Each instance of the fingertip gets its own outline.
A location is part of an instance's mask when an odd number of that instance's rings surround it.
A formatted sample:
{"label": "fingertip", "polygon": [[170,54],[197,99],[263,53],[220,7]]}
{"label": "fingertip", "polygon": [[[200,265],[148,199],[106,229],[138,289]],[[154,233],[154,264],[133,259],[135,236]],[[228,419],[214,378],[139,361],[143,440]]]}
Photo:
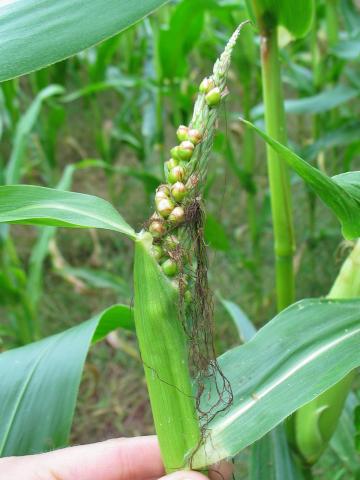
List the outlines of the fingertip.
{"label": "fingertip", "polygon": [[208,477],[207,477],[199,472],[193,471],[179,471],[172,473],[160,478],[159,480],[209,480]]}
{"label": "fingertip", "polygon": [[209,473],[210,480],[227,480],[231,479],[234,470],[234,466],[231,462],[227,461],[222,461],[218,464],[210,466]]}

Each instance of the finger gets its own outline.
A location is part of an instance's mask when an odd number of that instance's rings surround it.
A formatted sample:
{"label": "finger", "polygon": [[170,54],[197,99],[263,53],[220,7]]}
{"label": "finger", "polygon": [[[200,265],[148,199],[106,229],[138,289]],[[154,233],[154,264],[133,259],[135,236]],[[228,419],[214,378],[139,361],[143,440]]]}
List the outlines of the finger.
{"label": "finger", "polygon": [[162,478],[158,480],[209,480],[208,477],[207,477],[200,473],[195,471],[178,471],[173,473],[172,473],[162,477]]}
{"label": "finger", "polygon": [[210,480],[230,480],[232,476],[234,468],[232,463],[225,461],[223,461],[218,464],[210,466],[209,473]]}
{"label": "finger", "polygon": [[180,471],[164,476],[161,480],[210,480],[226,480],[230,480],[233,473],[233,466],[231,462],[223,461],[218,464],[211,466],[209,470],[209,478],[198,472],[194,471]]}
{"label": "finger", "polygon": [[[96,480],[100,479],[105,480],[141,480],[161,477],[164,473],[158,442],[155,436],[116,439],[89,445],[68,448],[44,454],[12,459],[12,465],[11,476],[5,477],[14,480],[19,480],[35,478],[40,478],[45,480],[57,478],[64,480]],[[3,473],[0,464],[0,473]]]}

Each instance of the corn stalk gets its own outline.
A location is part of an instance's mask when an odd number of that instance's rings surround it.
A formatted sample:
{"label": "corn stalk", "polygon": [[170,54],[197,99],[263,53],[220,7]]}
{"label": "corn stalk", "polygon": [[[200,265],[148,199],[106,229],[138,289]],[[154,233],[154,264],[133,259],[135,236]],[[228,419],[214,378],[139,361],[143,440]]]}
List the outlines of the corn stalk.
{"label": "corn stalk", "polygon": [[[294,302],[295,296],[295,290],[293,264],[293,256],[295,248],[295,242],[292,211],[292,202],[289,173],[287,165],[271,147],[267,146],[267,159],[271,198],[272,215],[274,234],[274,242],[276,273],[277,307],[279,312]],[[261,51],[261,65],[266,128],[267,133],[273,138],[285,144],[287,140],[285,116],[277,35],[277,22],[262,12],[260,0],[253,0],[254,11],[257,18],[260,31]]]}

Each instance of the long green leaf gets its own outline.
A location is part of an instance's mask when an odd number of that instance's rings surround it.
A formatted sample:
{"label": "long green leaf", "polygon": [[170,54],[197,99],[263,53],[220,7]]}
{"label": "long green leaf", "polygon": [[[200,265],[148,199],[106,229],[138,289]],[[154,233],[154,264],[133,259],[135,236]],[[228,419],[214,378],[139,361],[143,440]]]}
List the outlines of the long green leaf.
{"label": "long green leaf", "polygon": [[360,34],[356,38],[346,39],[339,42],[331,49],[331,53],[340,58],[346,60],[356,60],[360,55]]}
{"label": "long green leaf", "polygon": [[359,136],[360,126],[360,121],[357,120],[344,123],[335,129],[326,131],[324,135],[319,138],[312,144],[306,146],[302,152],[302,155],[309,161],[316,159],[317,155],[322,151],[336,147],[350,145],[354,143],[358,143],[360,140]]}
{"label": "long green leaf", "polygon": [[285,101],[285,109],[287,113],[306,114],[313,114],[326,112],[336,108],[343,104],[348,102],[359,96],[359,90],[343,85],[338,85],[332,89],[324,91],[316,95],[309,97],[297,99],[290,99]]}
{"label": "long green leaf", "polygon": [[16,128],[13,147],[9,162],[6,168],[5,177],[6,184],[14,184],[19,182],[20,178],[22,163],[29,138],[30,133],[34,126],[39,114],[44,101],[52,96],[62,94],[64,91],[63,87],[56,85],[50,85],[41,91],[36,97],[29,108],[20,120]]}
{"label": "long green leaf", "polygon": [[283,26],[296,38],[305,36],[311,26],[314,14],[315,4],[314,0],[245,0],[253,20],[256,16],[259,22],[266,18],[271,19],[278,24]]}
{"label": "long green leaf", "polygon": [[351,172],[343,174],[330,178],[320,171],[313,167],[308,163],[289,149],[269,136],[250,122],[243,120],[241,121],[255,130],[279,155],[283,159],[289,164],[318,195],[327,206],[335,213],[342,225],[343,236],[348,239],[353,239],[360,236],[360,172]]}
{"label": "long green leaf", "polygon": [[[300,475],[292,457],[289,446],[286,440],[285,430],[282,424],[278,426],[252,445],[251,449],[250,470],[250,480],[264,480],[265,477],[268,480],[300,480]],[[251,321],[238,305],[232,302],[225,300],[221,300],[225,308],[233,319],[236,326],[237,326],[240,338],[243,343],[250,341],[256,333],[256,329]]]}
{"label": "long green leaf", "polygon": [[111,289],[123,297],[132,298],[132,292],[129,283],[119,276],[101,269],[79,268],[65,266],[58,272],[61,274],[70,275],[83,281],[91,288],[97,289]]}
{"label": "long green leaf", "polygon": [[89,228],[99,228],[112,230],[123,233],[131,238],[135,238],[135,232],[124,220],[111,204],[101,198],[94,196],[29,185],[0,186],[0,223],[18,223],[39,225]]}
{"label": "long green leaf", "polygon": [[354,393],[351,392],[347,400],[337,428],[330,442],[330,447],[338,457],[347,467],[351,471],[359,475],[360,473],[360,453],[356,450],[355,441],[354,412],[357,405],[358,405],[358,401]]}
{"label": "long green leaf", "polygon": [[16,77],[64,59],[89,47],[125,29],[167,2],[167,0],[144,0],[140,1],[116,0],[93,0],[89,1],[79,0],[18,0],[1,2],[0,9],[0,81]]}
{"label": "long green leaf", "polygon": [[177,76],[181,77],[188,66],[187,55],[200,36],[203,28],[204,20],[204,11],[210,7],[211,1],[207,0],[196,0],[196,6],[195,10],[193,0],[184,0],[177,5],[172,15],[168,26],[159,30],[158,50],[158,54],[161,66],[161,73],[164,78],[173,78]]}
{"label": "long green leaf", "polygon": [[[356,372],[352,371],[337,383],[297,411],[291,418],[293,434],[293,441],[296,442],[296,447],[302,458],[310,465],[316,463],[326,449],[329,441],[333,435],[337,425],[347,397],[353,383]],[[360,296],[360,271],[359,267],[360,253],[360,241],[358,241],[343,264],[337,277],[327,297],[329,299],[358,299]]]}
{"label": "long green leaf", "polygon": [[[309,299],[297,303],[283,311],[258,332],[252,340],[244,345],[230,350],[219,358],[220,367],[232,385],[234,397],[233,403],[227,411],[215,417],[209,426],[209,434],[206,438],[203,448],[195,454],[194,467],[200,468],[224,458],[233,456],[247,446],[263,436],[296,410],[333,385],[360,364],[360,300],[325,300]],[[210,405],[213,399],[209,398]]]}
{"label": "long green leaf", "polygon": [[100,340],[111,331],[119,327],[132,328],[133,323],[131,310],[125,305],[116,305],[90,320],[58,334],[20,348],[10,350],[0,355],[0,376],[1,380],[0,399],[0,456],[21,455],[40,452],[66,445],[70,430],[83,367],[90,345]]}
{"label": "long green leaf", "polygon": [[244,343],[250,341],[252,337],[256,334],[256,329],[255,327],[246,314],[239,306],[232,302],[224,299],[220,299],[222,304],[233,320],[235,325],[236,325],[241,342]]}
{"label": "long green leaf", "polygon": [[278,426],[260,440],[254,444],[252,448],[250,480],[300,480],[302,477],[294,463],[287,441],[285,431],[282,426]]}
{"label": "long green leaf", "polygon": [[[312,96],[296,99],[289,99],[284,101],[284,106],[286,113],[299,114],[314,114],[327,112],[359,96],[359,90],[345,85],[339,85],[335,87]],[[251,112],[251,118],[254,120],[263,116],[264,114],[264,105],[261,104],[254,107]]]}
{"label": "long green leaf", "polygon": [[[42,287],[43,271],[43,264],[48,254],[49,244],[51,240],[55,235],[56,231],[56,227],[47,227],[45,228],[41,228],[37,241],[32,250],[29,262],[27,285],[27,294],[33,305],[35,306],[40,297]],[[95,160],[84,160],[74,164],[67,165],[56,187],[59,190],[67,190],[71,187],[73,176],[76,171],[91,167],[103,168],[103,162]]]}

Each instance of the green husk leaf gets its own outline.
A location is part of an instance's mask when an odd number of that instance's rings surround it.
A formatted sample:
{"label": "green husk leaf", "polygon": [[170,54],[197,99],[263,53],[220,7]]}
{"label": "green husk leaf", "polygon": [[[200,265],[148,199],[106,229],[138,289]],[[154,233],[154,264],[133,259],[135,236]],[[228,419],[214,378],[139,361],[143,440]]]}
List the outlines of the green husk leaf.
{"label": "green husk leaf", "polygon": [[135,286],[135,325],[143,362],[156,430],[158,435],[164,463],[167,471],[177,470],[186,466],[184,455],[196,446],[200,437],[200,431],[196,413],[191,381],[188,365],[188,357],[185,335],[178,310],[179,302],[177,292],[168,279],[166,278],[150,253],[152,239],[150,234],[140,235],[136,243],[135,252],[134,280]]}

